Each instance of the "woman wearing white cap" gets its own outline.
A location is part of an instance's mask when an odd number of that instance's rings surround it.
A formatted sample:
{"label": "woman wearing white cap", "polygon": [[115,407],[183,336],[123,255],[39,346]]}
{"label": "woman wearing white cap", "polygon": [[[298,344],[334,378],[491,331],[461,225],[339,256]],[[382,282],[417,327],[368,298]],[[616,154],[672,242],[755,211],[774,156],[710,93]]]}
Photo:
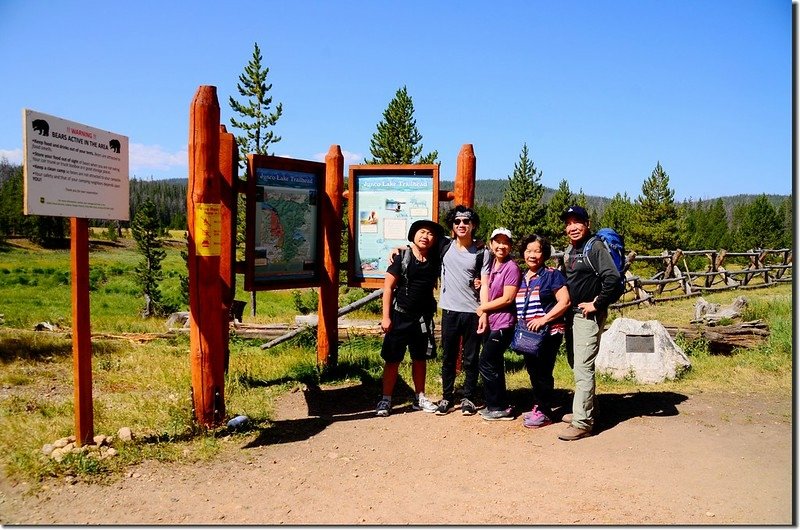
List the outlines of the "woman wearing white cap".
{"label": "woman wearing white cap", "polygon": [[493,256],[490,266],[488,278],[482,278],[481,291],[481,303],[477,311],[480,318],[478,332],[482,333],[488,325],[489,331],[485,336],[479,360],[479,369],[483,382],[486,407],[479,412],[484,420],[510,420],[514,418],[513,407],[509,405],[506,389],[504,354],[513,337],[516,318],[515,298],[520,283],[521,273],[517,264],[511,259],[512,233],[507,228],[497,228],[490,235],[490,246]]}

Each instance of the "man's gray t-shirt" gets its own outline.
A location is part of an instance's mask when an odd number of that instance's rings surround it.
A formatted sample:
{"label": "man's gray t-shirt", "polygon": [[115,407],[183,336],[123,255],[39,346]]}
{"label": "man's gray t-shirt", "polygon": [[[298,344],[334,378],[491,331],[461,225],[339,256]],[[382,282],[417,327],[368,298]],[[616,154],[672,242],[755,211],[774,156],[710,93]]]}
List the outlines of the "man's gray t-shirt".
{"label": "man's gray t-shirt", "polygon": [[474,243],[467,248],[458,249],[455,239],[450,245],[442,260],[441,285],[439,307],[451,311],[475,313],[479,304],[479,290],[474,288],[476,257],[479,253],[484,253],[482,267],[480,275],[488,275],[490,257],[487,248],[478,249]]}

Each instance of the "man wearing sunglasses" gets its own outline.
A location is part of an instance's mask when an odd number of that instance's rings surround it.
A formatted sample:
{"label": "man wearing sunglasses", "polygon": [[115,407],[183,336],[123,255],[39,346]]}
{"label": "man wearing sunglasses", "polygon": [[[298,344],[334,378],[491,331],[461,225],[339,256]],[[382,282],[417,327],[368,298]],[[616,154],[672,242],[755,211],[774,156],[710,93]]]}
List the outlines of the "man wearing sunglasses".
{"label": "man wearing sunglasses", "polygon": [[455,395],[456,362],[461,348],[465,378],[460,406],[463,416],[476,414],[475,398],[479,369],[478,362],[480,339],[477,329],[479,320],[476,311],[479,304],[479,280],[489,274],[489,258],[485,246],[474,240],[473,234],[479,225],[479,216],[475,211],[462,205],[457,205],[446,214],[445,220],[453,235],[442,242],[442,264],[439,306],[442,310],[441,336],[442,344],[442,377],[443,395],[437,406],[436,415],[445,415],[454,407]]}

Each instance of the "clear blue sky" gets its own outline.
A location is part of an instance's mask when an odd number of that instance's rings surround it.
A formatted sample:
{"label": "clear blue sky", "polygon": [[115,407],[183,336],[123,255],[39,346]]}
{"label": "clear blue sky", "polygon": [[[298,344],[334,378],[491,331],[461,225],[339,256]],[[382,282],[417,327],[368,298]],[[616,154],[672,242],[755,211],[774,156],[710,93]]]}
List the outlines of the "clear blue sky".
{"label": "clear blue sky", "polygon": [[619,191],[634,199],[659,160],[678,199],[703,199],[739,193],[792,193],[792,3],[786,0],[477,1],[285,1],[183,2],[140,0],[133,2],[0,0],[0,156],[19,163],[22,156],[22,108],[26,108],[129,136],[131,178],[187,177],[188,108],[199,85],[217,86],[223,121],[230,129],[228,96],[239,98],[235,85],[257,41],[268,68],[274,102],[283,102],[284,112],[274,131],[284,139],[273,148],[275,155],[320,161],[333,143],[341,146],[348,164],[363,163],[378,122],[397,90],[405,84],[412,98],[425,152],[439,150],[442,180],[452,180],[460,146],[473,143],[479,178],[506,178],[512,173],[524,142],[547,187],[555,188],[565,178],[574,192],[611,197]]}

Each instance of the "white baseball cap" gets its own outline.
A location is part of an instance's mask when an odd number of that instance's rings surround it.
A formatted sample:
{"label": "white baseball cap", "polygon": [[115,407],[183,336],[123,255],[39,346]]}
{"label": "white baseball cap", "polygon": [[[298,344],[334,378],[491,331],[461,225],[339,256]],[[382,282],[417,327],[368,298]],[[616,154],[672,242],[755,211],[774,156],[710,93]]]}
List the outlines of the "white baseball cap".
{"label": "white baseball cap", "polygon": [[510,240],[514,240],[512,234],[510,230],[506,228],[501,227],[493,230],[490,236],[490,240],[493,240],[496,236],[500,235],[504,235],[510,239]]}

